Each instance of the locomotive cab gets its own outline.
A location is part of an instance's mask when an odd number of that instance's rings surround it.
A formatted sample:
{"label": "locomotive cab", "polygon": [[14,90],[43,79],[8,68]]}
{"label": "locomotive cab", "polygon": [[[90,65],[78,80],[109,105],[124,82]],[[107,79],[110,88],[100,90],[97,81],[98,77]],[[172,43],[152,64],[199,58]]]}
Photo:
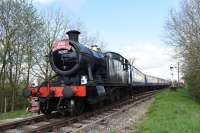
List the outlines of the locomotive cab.
{"label": "locomotive cab", "polygon": [[109,78],[112,82],[119,83],[127,84],[129,79],[128,74],[128,60],[121,56],[121,55],[114,52],[107,52],[106,54],[108,57],[108,66]]}

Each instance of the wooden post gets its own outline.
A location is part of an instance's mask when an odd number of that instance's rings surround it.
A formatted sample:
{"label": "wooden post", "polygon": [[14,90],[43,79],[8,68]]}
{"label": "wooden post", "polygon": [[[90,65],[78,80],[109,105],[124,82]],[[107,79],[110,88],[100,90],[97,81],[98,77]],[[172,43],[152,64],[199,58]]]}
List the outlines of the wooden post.
{"label": "wooden post", "polygon": [[179,65],[179,61],[178,64],[178,69],[177,67],[178,71],[178,88],[179,86],[179,81],[180,83],[179,78],[179,72],[180,74]]}
{"label": "wooden post", "polygon": [[8,112],[7,111],[7,97],[5,95],[4,102],[4,113]]}

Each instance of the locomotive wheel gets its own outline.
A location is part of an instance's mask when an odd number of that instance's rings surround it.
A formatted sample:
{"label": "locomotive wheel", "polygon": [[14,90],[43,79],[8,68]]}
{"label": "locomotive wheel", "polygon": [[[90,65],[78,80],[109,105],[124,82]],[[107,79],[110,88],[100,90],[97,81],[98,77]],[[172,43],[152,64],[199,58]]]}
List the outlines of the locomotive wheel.
{"label": "locomotive wheel", "polygon": [[85,100],[83,99],[79,99],[77,100],[76,101],[75,106],[77,114],[80,114],[84,112],[85,108]]}
{"label": "locomotive wheel", "polygon": [[115,102],[115,94],[116,93],[110,95],[110,103],[111,103]]}
{"label": "locomotive wheel", "polygon": [[79,115],[84,112],[86,105],[85,100],[81,98],[79,98],[75,99],[74,107],[73,105],[71,112],[70,110],[70,114],[71,116],[78,115]]}
{"label": "locomotive wheel", "polygon": [[50,115],[52,111],[49,107],[48,109],[47,102],[48,101],[42,101],[44,102],[40,102],[40,110],[43,114],[48,115]]}
{"label": "locomotive wheel", "polygon": [[115,92],[115,97],[116,101],[119,101],[120,99],[120,90],[118,88]]}

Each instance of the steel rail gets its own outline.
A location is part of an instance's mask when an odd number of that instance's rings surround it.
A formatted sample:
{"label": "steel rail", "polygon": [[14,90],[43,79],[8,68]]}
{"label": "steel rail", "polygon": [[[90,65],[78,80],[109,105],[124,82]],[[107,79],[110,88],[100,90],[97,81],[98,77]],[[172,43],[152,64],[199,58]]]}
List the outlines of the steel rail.
{"label": "steel rail", "polygon": [[[11,129],[19,129],[25,132],[29,132],[33,133],[40,132],[54,131],[58,132],[60,128],[68,125],[72,125],[73,127],[73,123],[79,122],[88,118],[94,117],[98,117],[99,114],[106,113],[110,116],[111,116],[116,113],[123,112],[124,109],[120,109],[123,108],[125,106],[130,105],[130,107],[134,104],[138,103],[137,101],[144,99],[148,99],[148,97],[152,96],[156,93],[160,92],[162,90],[153,90],[155,91],[150,91],[138,94],[131,96],[131,98],[121,101],[111,104],[113,105],[104,106],[101,108],[90,111],[84,113],[79,116],[69,117],[62,117],[56,112],[49,116],[41,115],[30,117],[19,120],[14,121],[0,124],[0,128],[2,132],[7,131]],[[33,128],[28,127],[28,128],[25,126],[30,125],[35,125],[33,124],[37,124],[37,126],[33,126]],[[97,121],[92,123],[98,123],[98,121],[101,121],[106,118],[103,117],[102,119],[96,120]],[[89,126],[83,126],[86,128],[93,124],[89,123],[91,124],[87,124]],[[40,122],[46,123],[44,124],[40,124]],[[79,129],[78,127],[78,129],[75,131],[79,131]],[[84,128],[82,127],[81,129],[83,130]]]}
{"label": "steel rail", "polygon": [[10,122],[0,123],[0,130],[3,131],[10,129],[16,128],[23,125],[26,125],[42,121],[47,120],[54,117],[58,115],[58,113],[54,112],[56,113],[51,114],[50,116],[46,116],[42,114],[35,116],[24,118],[19,120],[15,120]]}
{"label": "steel rail", "polygon": [[[69,118],[70,119],[62,119],[56,120],[54,121],[40,126],[32,129],[28,129],[24,131],[26,132],[33,133],[41,133],[45,132],[54,131],[59,132],[59,130],[61,127],[70,126],[70,124],[73,128],[73,123],[81,122],[83,120],[97,116],[99,115],[97,114],[107,113],[108,116],[106,117],[112,116],[119,113],[124,111],[141,102],[148,99],[161,90],[159,90],[147,92],[144,93],[136,95],[138,96],[133,96],[132,98],[125,101],[119,102],[112,105],[106,106],[103,108],[89,112],[83,113],[82,115]],[[101,121],[107,117],[95,121],[94,123]],[[119,109],[125,106],[127,106],[128,107],[125,109]],[[89,125],[87,126],[91,125],[90,126],[94,124],[87,124]],[[78,128],[76,132],[80,131],[78,130]],[[129,106],[126,105],[130,105],[131,106]]]}

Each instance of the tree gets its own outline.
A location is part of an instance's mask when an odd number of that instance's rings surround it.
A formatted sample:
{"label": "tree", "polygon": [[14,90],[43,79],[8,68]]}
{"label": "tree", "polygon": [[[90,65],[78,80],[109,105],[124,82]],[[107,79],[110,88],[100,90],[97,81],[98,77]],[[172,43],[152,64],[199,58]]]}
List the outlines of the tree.
{"label": "tree", "polygon": [[44,17],[43,15],[44,28],[41,41],[40,46],[35,49],[37,49],[37,53],[35,57],[34,56],[35,64],[32,74],[38,79],[46,80],[53,75],[53,72],[49,63],[48,56],[49,52],[50,53],[52,46],[53,42],[60,39],[66,38],[66,33],[68,29],[68,24],[69,22],[67,18],[63,16],[63,14],[59,11],[54,12],[56,13],[48,12]]}
{"label": "tree", "polygon": [[68,16],[64,16],[60,10],[53,12],[48,12],[44,17],[43,15],[44,26],[45,28],[43,32],[41,45],[42,46],[38,47],[36,56],[34,58],[35,62],[36,62],[32,73],[36,79],[41,79],[38,81],[45,80],[46,80],[51,77],[55,74],[52,70],[47,56],[50,52],[54,41],[61,39],[66,39],[67,37],[66,32],[72,29],[74,30],[75,29],[79,30],[81,32],[80,39],[80,43],[89,47],[94,44],[100,45],[99,46],[100,48],[104,50],[105,48],[105,42],[100,40],[97,35],[89,36],[87,32],[84,29],[83,23],[79,21],[76,23],[71,23],[71,21],[66,17]]}
{"label": "tree", "polygon": [[133,66],[135,62],[136,59],[134,58],[128,58],[128,60],[131,66],[132,65]]}
{"label": "tree", "polygon": [[89,47],[91,47],[93,45],[97,45],[102,51],[106,51],[106,42],[100,39],[99,40],[99,35],[97,33],[95,34],[90,35],[88,32],[83,30],[84,29],[82,26],[81,30],[82,29],[81,31],[80,40],[81,43]]}
{"label": "tree", "polygon": [[167,32],[168,43],[173,45],[176,49],[178,52],[179,57],[183,60],[183,71],[185,78],[186,83],[188,87],[189,92],[198,99],[200,100],[200,81],[199,83],[200,75],[200,24],[200,0],[184,0],[181,6],[181,10],[178,12],[172,10],[168,21],[166,25],[168,33]]}
{"label": "tree", "polygon": [[[0,65],[0,88],[1,94],[5,95],[5,99],[4,110],[7,111],[7,105],[9,106],[12,111],[15,109],[15,101],[16,95],[21,86],[19,85],[24,83],[24,79],[28,85],[30,77],[30,72],[33,65],[33,56],[36,51],[34,50],[37,46],[39,39],[40,41],[41,28],[43,24],[39,16],[37,15],[36,10],[31,3],[24,0],[2,0],[0,3],[0,27],[1,31],[0,42],[0,48],[1,52],[0,57],[0,61],[2,65]],[[13,94],[10,97],[4,94]],[[11,101],[11,104],[6,104],[7,101]]]}
{"label": "tree", "polygon": [[107,45],[105,41],[101,39],[100,38],[99,33],[92,33],[92,34],[87,31],[85,27],[86,27],[84,23],[79,20],[80,21],[78,21],[74,23],[69,23],[69,27],[68,25],[69,29],[75,30],[74,29],[79,31],[81,32],[80,36],[80,40],[79,42],[84,45],[90,48],[93,45],[97,45],[103,52],[106,51],[106,45]]}
{"label": "tree", "polygon": [[[0,3],[0,112],[12,111],[16,109],[20,108],[24,106],[26,102],[21,96],[21,90],[28,86],[33,79],[41,81],[46,80],[54,74],[46,57],[49,53],[51,51],[52,45],[55,40],[65,39],[67,37],[66,33],[69,29],[73,29],[70,25],[70,20],[59,11],[54,11],[57,13],[48,13],[43,16],[39,14],[37,10],[33,5],[31,1],[23,0],[1,0]],[[96,43],[103,47],[105,43],[96,36],[92,37],[83,33],[81,38],[85,41],[79,41],[82,43],[89,45]],[[79,27],[82,30],[81,23],[76,24],[72,27]]]}

